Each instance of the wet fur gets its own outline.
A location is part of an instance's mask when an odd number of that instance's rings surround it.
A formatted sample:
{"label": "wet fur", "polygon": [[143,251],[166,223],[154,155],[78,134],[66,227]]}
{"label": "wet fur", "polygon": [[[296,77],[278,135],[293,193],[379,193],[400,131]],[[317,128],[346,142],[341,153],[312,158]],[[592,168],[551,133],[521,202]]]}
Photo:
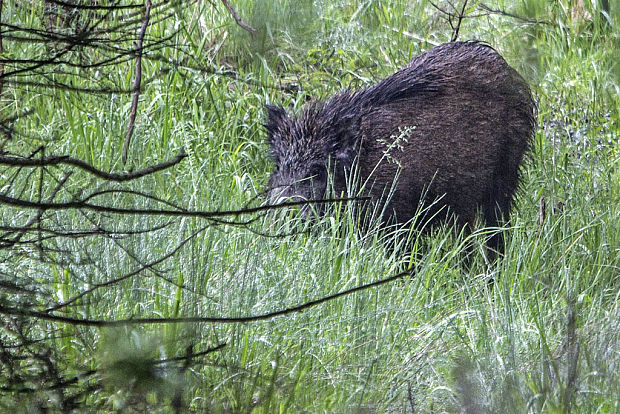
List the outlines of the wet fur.
{"label": "wet fur", "polygon": [[[346,173],[355,167],[373,198],[379,201],[398,173],[398,180],[392,196],[385,209],[385,221],[405,223],[414,216],[420,202],[427,204],[440,200],[429,213],[442,212],[436,218],[441,219],[453,214],[460,225],[471,224],[480,210],[487,226],[498,226],[508,217],[519,183],[520,166],[530,146],[535,129],[535,106],[528,84],[492,47],[476,42],[454,42],[438,46],[413,59],[407,66],[372,87],[357,91],[347,90],[325,101],[315,101],[308,104],[298,116],[290,116],[280,107],[268,106],[267,129],[272,156],[277,167],[270,179],[271,196],[319,198],[324,196],[327,165],[334,165],[334,187],[337,192],[346,190]],[[500,235],[489,242],[489,247],[502,250]],[[391,145],[400,137],[399,145]]]}

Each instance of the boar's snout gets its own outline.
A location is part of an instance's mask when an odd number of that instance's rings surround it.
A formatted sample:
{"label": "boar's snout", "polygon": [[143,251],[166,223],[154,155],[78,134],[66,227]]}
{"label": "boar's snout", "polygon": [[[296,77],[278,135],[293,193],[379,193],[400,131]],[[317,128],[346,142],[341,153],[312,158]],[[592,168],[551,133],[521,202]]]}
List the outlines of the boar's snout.
{"label": "boar's snout", "polygon": [[283,186],[279,188],[272,188],[267,195],[267,203],[270,205],[275,206],[286,203],[295,203],[299,202],[299,210],[298,210],[302,217],[306,218],[311,210],[310,205],[303,203],[312,199],[302,195],[297,192],[294,186],[289,185],[287,186]]}
{"label": "boar's snout", "polygon": [[293,188],[293,190],[286,188],[277,188],[271,190],[268,195],[268,200],[269,204],[275,205],[284,203],[308,201],[310,198],[297,193]]}
{"label": "boar's snout", "polygon": [[[269,191],[267,199],[272,204],[278,204],[284,202],[292,202],[314,200],[324,198],[327,184],[327,175],[324,169],[313,168],[307,171],[295,171],[295,174],[287,174],[282,171],[276,171],[271,177],[269,183]],[[301,178],[293,177],[295,176],[301,176]]]}

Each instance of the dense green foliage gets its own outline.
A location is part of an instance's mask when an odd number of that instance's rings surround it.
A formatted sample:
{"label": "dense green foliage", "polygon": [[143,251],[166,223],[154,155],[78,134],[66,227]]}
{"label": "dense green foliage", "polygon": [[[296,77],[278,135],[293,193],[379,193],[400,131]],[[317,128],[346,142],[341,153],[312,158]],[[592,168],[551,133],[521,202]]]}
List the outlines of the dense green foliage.
{"label": "dense green foliage", "polygon": [[[58,238],[44,260],[36,250],[17,247],[0,250],[0,305],[12,304],[17,296],[3,286],[14,283],[47,293],[28,304],[42,310],[97,284],[122,276],[184,244],[173,257],[121,282],[97,290],[65,309],[63,315],[91,319],[253,315],[286,308],[414,268],[414,276],[346,296],[303,311],[258,322],[143,325],[104,329],[34,320],[30,329],[56,351],[58,367],[69,377],[93,369],[98,372],[77,386],[97,389],[80,397],[78,411],[91,409],[172,412],[179,391],[184,409],[200,412],[536,412],[620,412],[620,69],[619,4],[613,1],[607,13],[596,0],[577,10],[570,0],[509,2],[501,0],[484,3],[523,18],[485,13],[480,1],[470,2],[458,38],[490,42],[531,84],[539,106],[539,130],[524,172],[520,195],[506,235],[506,255],[496,267],[484,262],[485,228],[466,238],[444,228],[406,244],[400,235],[357,231],[351,211],[337,209],[313,224],[262,217],[246,226],[219,224],[195,218],[114,215],[72,211],[55,211],[45,219],[65,229],[140,229],[169,224],[160,230],[124,237]],[[109,184],[76,170],[56,199],[66,201],[97,189],[123,188],[143,191],[190,210],[229,210],[258,205],[271,168],[263,128],[265,103],[289,104],[297,110],[310,98],[325,98],[343,88],[368,86],[391,73],[422,51],[451,38],[452,31],[443,14],[426,1],[328,1],[251,0],[232,2],[241,18],[259,31],[253,36],[237,26],[222,3],[199,2],[173,8],[173,16],[147,27],[150,40],[172,35],[171,44],[144,56],[142,90],[127,168],[120,158],[132,95],[125,93],[90,94],[9,82],[3,85],[0,115],[33,111],[15,122],[13,138],[0,137],[2,150],[27,155],[44,145],[46,154],[68,154],[109,172],[141,168],[173,157],[183,146],[189,156],[176,167],[127,184]],[[134,59],[90,71],[67,66],[51,76],[31,75],[38,82],[49,78],[75,86],[132,90]],[[38,175],[2,165],[0,180],[2,194],[35,199],[58,184],[52,179],[41,188]],[[44,27],[43,6],[12,0],[5,2],[1,21],[21,26]],[[21,393],[4,390],[0,395],[0,410],[54,405],[53,391]],[[48,45],[4,39],[2,58],[38,57]],[[100,204],[141,208],[163,206],[152,199],[124,194],[96,196]],[[196,353],[221,343],[226,347],[198,359],[186,370],[173,363],[157,365],[156,360],[184,356],[190,343]],[[34,212],[0,204],[0,226],[24,224]],[[118,38],[119,47],[131,47],[131,40]],[[252,220],[252,214],[227,219]],[[3,344],[12,333],[0,331]],[[541,197],[547,213],[540,215]]]}

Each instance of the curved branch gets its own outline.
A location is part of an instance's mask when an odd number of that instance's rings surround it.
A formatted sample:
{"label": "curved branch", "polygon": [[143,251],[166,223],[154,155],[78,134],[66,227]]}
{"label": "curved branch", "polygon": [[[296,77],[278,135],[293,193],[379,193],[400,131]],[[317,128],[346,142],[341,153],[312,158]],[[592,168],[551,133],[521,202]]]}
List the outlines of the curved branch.
{"label": "curved branch", "polygon": [[340,202],[357,201],[367,201],[371,197],[339,198],[331,198],[315,200],[307,200],[281,203],[273,205],[265,205],[256,207],[233,210],[207,211],[193,210],[138,209],[111,207],[87,203],[82,200],[59,203],[43,202],[37,202],[19,199],[0,194],[0,203],[6,204],[27,209],[50,210],[59,210],[82,209],[104,213],[109,213],[127,215],[173,216],[180,217],[197,217],[207,219],[212,219],[220,217],[237,216],[278,209],[299,206]]}
{"label": "curved branch", "polygon": [[138,102],[141,91],[142,66],[143,44],[144,37],[149,23],[151,7],[151,0],[145,0],[145,6],[144,19],[141,26],[138,39],[136,43],[136,52],[135,77],[132,89],[133,90],[133,94],[129,118],[129,123],[122,149],[121,159],[124,166],[127,161],[128,152],[131,139],[134,130],[135,120],[137,113]]}
{"label": "curved branch", "polygon": [[67,306],[75,302],[86,295],[91,293],[98,289],[117,284],[139,274],[145,270],[152,268],[158,264],[159,264],[174,256],[186,243],[195,237],[207,227],[203,227],[190,235],[178,244],[176,248],[159,258],[149,263],[141,265],[138,269],[124,275],[108,281],[96,284],[63,302],[50,307],[45,310],[44,314]]}
{"label": "curved branch", "polygon": [[221,0],[225,7],[226,7],[233,18],[238,25],[247,31],[253,34],[254,34],[258,31],[256,29],[250,26],[244,22],[243,21],[238,15],[234,9],[227,0]]}
{"label": "curved branch", "polygon": [[0,314],[15,316],[24,316],[37,318],[53,322],[63,323],[78,326],[105,327],[150,324],[195,323],[245,323],[271,319],[275,317],[304,311],[310,308],[335,299],[360,291],[385,284],[413,274],[413,271],[405,271],[387,278],[365,284],[314,300],[292,307],[256,315],[237,317],[202,317],[198,316],[192,317],[162,318],[135,318],[116,320],[89,319],[70,317],[51,314],[41,311],[28,310],[5,306],[0,303]]}
{"label": "curved branch", "polygon": [[46,0],[50,3],[69,8],[79,10],[108,10],[115,11],[131,9],[137,9],[142,7],[143,5],[139,3],[134,4],[122,5],[112,5],[110,6],[94,4],[95,5],[87,5],[75,4],[66,2],[59,0]]}
{"label": "curved branch", "polygon": [[174,166],[184,159],[187,155],[183,147],[177,156],[170,160],[135,172],[127,173],[110,173],[100,170],[81,160],[67,156],[54,156],[38,158],[29,158],[12,156],[0,155],[0,165],[4,165],[22,167],[42,167],[62,164],[74,166],[86,171],[93,175],[109,181],[122,182],[136,179]]}

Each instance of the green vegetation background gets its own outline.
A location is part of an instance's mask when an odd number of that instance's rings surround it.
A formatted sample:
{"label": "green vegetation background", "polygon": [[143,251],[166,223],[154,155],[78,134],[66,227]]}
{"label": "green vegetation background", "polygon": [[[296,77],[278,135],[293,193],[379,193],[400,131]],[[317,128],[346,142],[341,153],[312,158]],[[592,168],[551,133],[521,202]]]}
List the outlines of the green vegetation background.
{"label": "green vegetation background", "polygon": [[[497,1],[484,4],[526,19],[484,12],[479,1],[469,3],[458,38],[486,40],[530,82],[539,106],[539,125],[533,150],[524,170],[522,188],[507,234],[506,256],[497,267],[489,266],[479,253],[463,264],[462,238],[442,228],[406,247],[388,248],[380,233],[359,234],[349,213],[329,215],[305,232],[303,223],[260,220],[247,227],[215,224],[192,218],[175,220],[163,229],[122,239],[100,238],[66,240],[55,247],[70,254],[72,260],[42,263],[35,253],[17,248],[2,252],[1,273],[27,275],[29,282],[53,292],[47,299],[57,303],[95,284],[127,273],[167,253],[196,231],[203,229],[164,264],[94,293],[67,311],[70,316],[109,320],[134,317],[243,316],[283,309],[415,267],[414,277],[340,298],[303,312],[247,324],[178,324],[99,329],[40,322],[32,326],[60,352],[59,365],[70,375],[96,368],[100,373],[87,381],[104,387],[82,398],[80,410],[173,412],[175,390],[181,390],[184,408],[197,412],[359,412],[593,412],[620,412],[620,143],[620,46],[618,2],[611,2],[608,13],[596,1]],[[253,36],[237,26],[221,2],[199,2],[174,9],[173,17],[148,27],[150,38],[163,38],[176,30],[174,44],[144,57],[142,91],[128,164],[137,169],[168,159],[184,147],[189,156],[182,164],[128,186],[193,210],[229,210],[258,204],[271,168],[263,127],[266,102],[299,109],[309,98],[325,98],[344,88],[370,86],[433,45],[451,40],[452,31],[444,16],[428,1],[330,1],[249,0],[232,2],[241,18],[259,31]],[[119,155],[127,125],[131,96],[124,94],[82,94],[6,84],[1,104],[4,109],[35,111],[13,125],[23,138],[3,142],[4,149],[25,154],[44,144],[46,154],[68,154],[109,172],[123,170]],[[83,229],[92,219],[116,229],[136,229],[168,223],[159,217],[126,217],[58,212],[50,220]],[[132,59],[81,78],[68,71],[54,78],[82,85],[130,87],[134,72]],[[23,25],[39,25],[42,11],[37,2],[6,1],[2,18]],[[158,359],[182,356],[191,343],[196,352],[223,342],[227,345],[182,373],[176,365],[151,365]],[[1,411],[54,403],[52,390],[33,394],[1,393]],[[0,174],[2,191],[17,185],[26,197],[36,198],[38,179],[23,174],[16,185],[9,169]],[[36,56],[43,45],[4,41],[3,57]],[[108,185],[76,173],[64,198]],[[153,206],[153,201],[121,195],[97,201],[135,207]],[[29,213],[0,205],[3,223],[24,223]],[[482,252],[486,230],[469,237],[476,253]],[[259,235],[293,232],[291,236],[273,238]],[[540,198],[546,200],[546,216],[540,217]]]}

